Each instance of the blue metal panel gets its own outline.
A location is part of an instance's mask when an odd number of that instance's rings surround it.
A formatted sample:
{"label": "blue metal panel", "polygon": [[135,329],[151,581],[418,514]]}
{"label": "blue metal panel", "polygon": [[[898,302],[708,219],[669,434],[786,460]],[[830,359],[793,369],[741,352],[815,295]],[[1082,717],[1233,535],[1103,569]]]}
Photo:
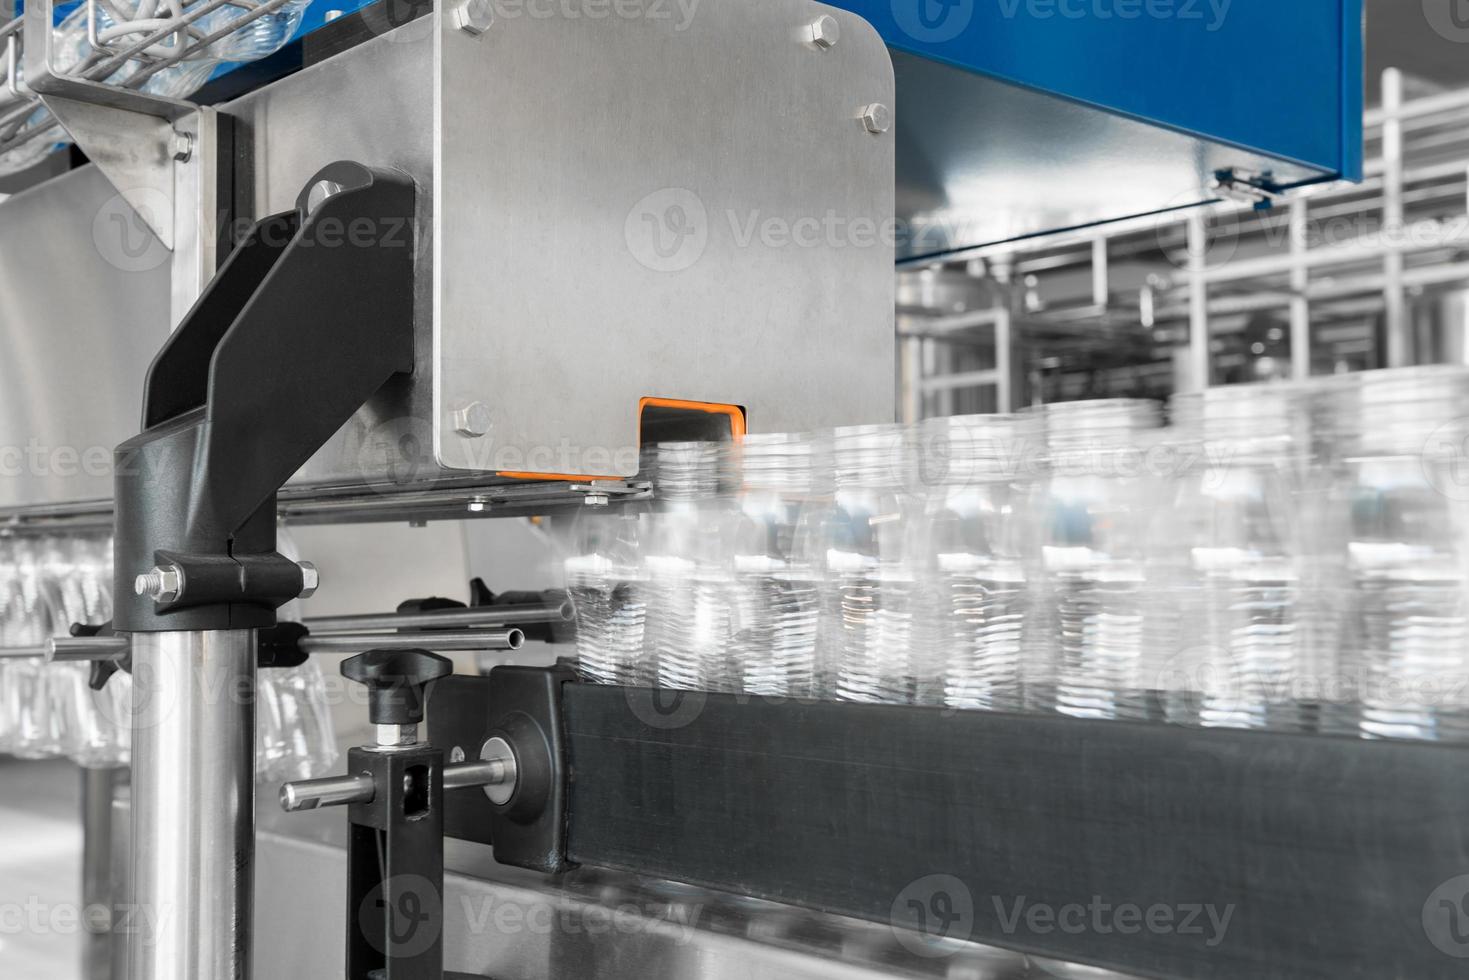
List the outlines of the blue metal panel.
{"label": "blue metal panel", "polygon": [[1360,179],[1362,163],[1362,0],[827,0],[868,19],[894,48],[1233,146],[1316,168],[1330,175]]}

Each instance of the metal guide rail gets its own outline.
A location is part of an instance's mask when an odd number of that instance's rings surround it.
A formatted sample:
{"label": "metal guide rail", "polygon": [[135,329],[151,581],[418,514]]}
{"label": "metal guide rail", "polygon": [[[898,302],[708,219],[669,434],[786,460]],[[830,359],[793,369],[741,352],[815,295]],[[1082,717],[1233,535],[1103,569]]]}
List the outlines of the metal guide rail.
{"label": "metal guide rail", "polygon": [[[550,870],[579,864],[626,870],[916,930],[934,943],[973,941],[1160,978],[1354,978],[1462,976],[1462,908],[1453,902],[1468,895],[1469,770],[1461,747],[1144,725],[895,706],[790,702],[561,683],[563,815],[537,818],[565,834],[527,849],[523,837],[506,837],[506,813],[481,793],[450,793],[445,799],[446,834],[496,845],[496,860]],[[538,690],[523,668],[499,668],[488,678],[450,677],[435,690],[429,714],[431,742],[452,757],[469,756],[516,710],[505,703],[507,689]],[[543,720],[547,702],[536,694],[526,712]]]}

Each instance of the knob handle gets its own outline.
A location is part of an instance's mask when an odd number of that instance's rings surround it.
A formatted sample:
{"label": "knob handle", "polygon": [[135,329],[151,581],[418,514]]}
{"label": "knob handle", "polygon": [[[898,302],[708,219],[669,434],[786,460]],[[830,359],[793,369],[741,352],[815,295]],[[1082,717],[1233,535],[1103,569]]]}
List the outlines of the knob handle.
{"label": "knob handle", "polygon": [[340,672],[348,679],[362,683],[369,688],[369,720],[376,725],[415,725],[423,720],[425,687],[432,682],[453,673],[453,663],[446,658],[421,649],[402,650],[371,650],[353,657],[342,663]]}

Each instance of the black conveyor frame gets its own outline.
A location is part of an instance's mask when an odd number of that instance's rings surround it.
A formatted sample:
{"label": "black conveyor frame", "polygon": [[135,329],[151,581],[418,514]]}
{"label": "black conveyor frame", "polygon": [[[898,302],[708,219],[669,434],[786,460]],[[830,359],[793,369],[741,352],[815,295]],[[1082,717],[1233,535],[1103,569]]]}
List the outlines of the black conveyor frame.
{"label": "black conveyor frame", "polygon": [[[779,703],[691,693],[675,703],[646,691],[567,684],[564,721],[570,770],[568,850],[575,863],[623,869],[1159,978],[1427,980],[1465,976],[1466,960],[1451,957],[1454,929],[1469,930],[1469,893],[1456,910],[1443,903],[1445,883],[1469,873],[1469,749],[1453,747],[868,705]],[[1012,917],[1021,898],[1025,909],[1105,906],[1103,928],[1044,928],[1046,918]],[[1116,908],[1173,907],[1172,927],[1123,932]],[[1202,907],[1187,930],[1189,909],[1208,906],[1231,915],[1223,936]],[[1431,941],[1428,928],[1449,928]]]}

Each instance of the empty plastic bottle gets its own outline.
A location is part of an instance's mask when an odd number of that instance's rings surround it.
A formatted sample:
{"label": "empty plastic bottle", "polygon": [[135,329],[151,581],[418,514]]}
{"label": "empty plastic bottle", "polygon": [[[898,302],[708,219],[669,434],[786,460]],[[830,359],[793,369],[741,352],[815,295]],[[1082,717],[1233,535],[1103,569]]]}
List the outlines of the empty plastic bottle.
{"label": "empty plastic bottle", "polygon": [[732,659],[743,678],[743,691],[756,696],[807,698],[814,693],[821,572],[819,532],[823,509],[817,495],[819,457],[817,441],[803,435],[747,435],[737,449],[739,488],[734,504],[737,513],[732,531]]}
{"label": "empty plastic bottle", "polygon": [[641,505],[633,504],[601,509],[586,508],[576,517],[571,550],[563,565],[568,596],[573,605],[576,622],[578,670],[583,680],[592,683],[627,686],[652,682],[652,671],[645,662],[645,631],[647,615],[647,585],[642,560],[642,538],[647,529]]}

